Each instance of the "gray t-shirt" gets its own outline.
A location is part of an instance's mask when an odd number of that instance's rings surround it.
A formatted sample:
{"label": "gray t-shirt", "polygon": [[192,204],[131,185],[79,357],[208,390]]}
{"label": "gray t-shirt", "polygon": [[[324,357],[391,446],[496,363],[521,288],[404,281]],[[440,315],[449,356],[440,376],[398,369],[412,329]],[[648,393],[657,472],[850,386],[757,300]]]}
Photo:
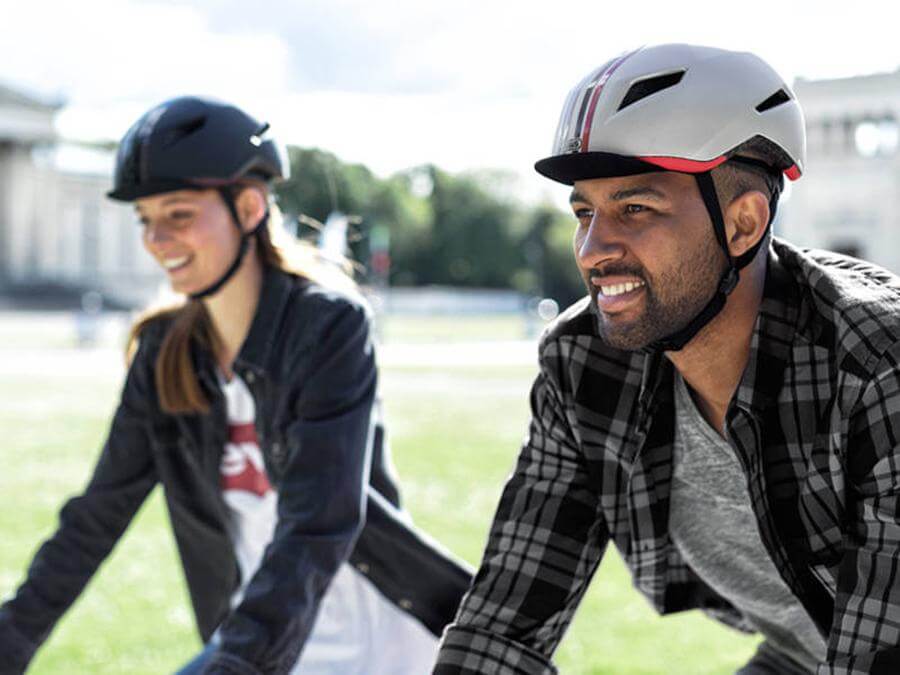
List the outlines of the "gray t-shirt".
{"label": "gray t-shirt", "polygon": [[732,603],[765,638],[773,648],[813,671],[826,658],[826,645],[810,617],[782,579],[761,540],[742,468],[732,448],[704,419],[695,405],[681,376],[676,372],[675,392],[676,426],[669,526],[670,536],[685,561],[703,581]]}

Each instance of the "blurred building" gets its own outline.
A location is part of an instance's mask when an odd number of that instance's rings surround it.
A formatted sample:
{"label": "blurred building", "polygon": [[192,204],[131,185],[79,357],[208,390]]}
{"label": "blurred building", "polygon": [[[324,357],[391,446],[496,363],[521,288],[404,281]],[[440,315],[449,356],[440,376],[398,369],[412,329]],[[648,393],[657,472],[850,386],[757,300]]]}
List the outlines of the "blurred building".
{"label": "blurred building", "polygon": [[90,290],[96,290],[109,300],[129,306],[142,305],[156,295],[162,275],[142,249],[139,229],[130,208],[110,202],[103,194],[109,189],[112,161],[112,151],[61,144],[54,130],[54,118],[61,105],[35,99],[24,93],[0,86],[0,293],[21,297],[31,295],[73,297]]}
{"label": "blurred building", "polygon": [[900,155],[898,151],[900,108],[900,71],[892,73],[815,81],[797,80],[794,90],[806,116],[808,136],[808,160],[805,175],[795,184],[778,229],[783,236],[800,245],[831,249],[869,260],[900,274],[900,229],[897,222],[900,209]]}

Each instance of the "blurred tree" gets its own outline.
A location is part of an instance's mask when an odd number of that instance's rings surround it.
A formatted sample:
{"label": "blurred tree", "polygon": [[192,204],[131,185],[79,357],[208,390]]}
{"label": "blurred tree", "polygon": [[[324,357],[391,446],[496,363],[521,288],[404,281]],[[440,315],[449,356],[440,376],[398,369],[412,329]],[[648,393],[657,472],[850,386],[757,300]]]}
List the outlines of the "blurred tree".
{"label": "blurred tree", "polygon": [[450,174],[432,166],[428,168],[432,188],[428,198],[431,208],[430,239],[417,249],[415,257],[409,261],[412,270],[419,283],[441,284],[474,287],[509,287],[514,273],[524,262],[521,252],[512,234],[519,209],[514,203],[502,201],[484,189],[471,176]]}
{"label": "blurred tree", "polygon": [[[368,232],[381,225],[389,230],[390,282],[395,285],[417,285],[436,284],[475,287],[512,288],[528,294],[552,297],[564,306],[585,292],[571,257],[571,217],[549,205],[526,207],[509,188],[509,175],[495,171],[453,175],[429,164],[380,179],[363,165],[342,163],[335,155],[319,149],[290,147],[291,178],[275,188],[279,205],[289,220],[302,213],[323,222],[334,209],[361,219],[355,226],[358,235],[351,242],[352,258],[366,264],[370,256]],[[294,225],[299,236],[313,236],[312,230]]]}
{"label": "blurred tree", "polygon": [[576,267],[573,251],[572,237],[575,222],[572,216],[549,204],[542,204],[531,211],[529,232],[524,245],[527,256],[533,256],[536,260],[535,272],[538,278],[538,295],[555,299],[562,309],[586,294],[584,283]]}
{"label": "blurred tree", "polygon": [[[355,235],[350,240],[351,256],[356,261],[364,262],[369,259],[368,232],[374,225],[383,224],[389,228],[394,249],[390,254],[402,260],[407,249],[413,247],[428,223],[428,205],[415,197],[411,192],[406,177],[398,176],[383,180],[378,178],[364,165],[343,163],[333,154],[316,148],[308,149],[289,146],[288,152],[291,168],[291,178],[275,188],[279,206],[289,219],[303,213],[323,223],[331,211],[339,211],[362,219],[354,225]],[[295,225],[296,235],[305,237],[313,234],[307,227]]]}

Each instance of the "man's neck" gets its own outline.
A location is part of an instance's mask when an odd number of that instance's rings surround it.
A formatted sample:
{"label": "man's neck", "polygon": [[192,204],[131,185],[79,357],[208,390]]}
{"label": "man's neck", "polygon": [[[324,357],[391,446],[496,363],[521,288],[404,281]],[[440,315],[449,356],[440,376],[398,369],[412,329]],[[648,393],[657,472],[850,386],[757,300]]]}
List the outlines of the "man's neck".
{"label": "man's neck", "polygon": [[676,352],[666,352],[667,357],[677,369],[686,383],[701,414],[719,434],[724,436],[724,422],[728,407],[740,382],[749,357],[751,342],[762,298],[766,269],[755,263],[741,272],[741,279],[721,313],[681,350]]}
{"label": "man's neck", "polygon": [[214,295],[203,300],[221,342],[216,358],[218,364],[226,378],[230,379],[232,375],[232,364],[247,337],[258,305],[262,285],[263,269],[255,250],[251,248],[245,256],[240,267],[233,277]]}

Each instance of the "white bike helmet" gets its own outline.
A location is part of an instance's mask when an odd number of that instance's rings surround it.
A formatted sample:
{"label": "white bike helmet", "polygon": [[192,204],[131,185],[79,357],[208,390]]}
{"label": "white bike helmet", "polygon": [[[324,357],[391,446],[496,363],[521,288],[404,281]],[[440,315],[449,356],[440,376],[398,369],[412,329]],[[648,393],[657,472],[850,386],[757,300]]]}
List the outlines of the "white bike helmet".
{"label": "white bike helmet", "polygon": [[[553,145],[553,154],[535,163],[536,170],[544,176],[566,184],[585,179],[634,175],[654,171],[676,171],[694,175],[713,223],[715,234],[729,262],[716,293],[707,306],[680,332],[650,346],[673,351],[681,348],[723,308],[738,279],[737,271],[751,262],[760,245],[733,260],[728,251],[723,216],[709,171],[729,160],[754,167],[768,176],[772,195],[770,205],[771,223],[783,183],[782,174],[795,181],[803,173],[806,144],[803,114],[791,89],[771,67],[753,54],[680,44],[644,47],[617,57],[589,74],[571,90],[563,109]],[[772,152],[770,162],[734,154],[743,144],[762,139]]]}

